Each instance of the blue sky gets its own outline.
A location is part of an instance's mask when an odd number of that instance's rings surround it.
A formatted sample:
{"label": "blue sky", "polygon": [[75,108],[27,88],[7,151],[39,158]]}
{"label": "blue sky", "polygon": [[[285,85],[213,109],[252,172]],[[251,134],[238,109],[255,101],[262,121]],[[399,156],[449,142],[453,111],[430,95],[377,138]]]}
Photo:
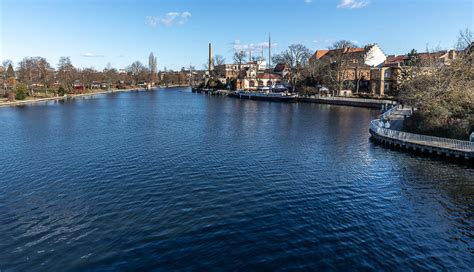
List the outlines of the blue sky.
{"label": "blue sky", "polygon": [[266,0],[158,0],[154,1],[126,0],[87,0],[83,1],[61,0],[0,0],[1,29],[0,60],[11,59],[16,63],[26,56],[43,56],[55,67],[60,56],[70,56],[75,66],[102,69],[109,63],[116,68],[122,68],[137,60],[147,64],[149,52],[154,52],[158,59],[159,68],[178,69],[191,64],[199,68],[206,62],[208,42],[212,42],[214,53],[223,55],[228,63],[232,61],[232,53],[235,47],[245,48],[250,44],[254,48],[268,39],[268,33],[272,32],[272,40],[275,44],[274,52],[280,51],[293,43],[302,43],[312,50],[326,48],[330,43],[340,39],[351,40],[362,46],[369,43],[378,43],[386,54],[403,54],[414,48],[421,52],[428,47],[453,48],[460,29],[473,28],[474,3],[470,0]]}

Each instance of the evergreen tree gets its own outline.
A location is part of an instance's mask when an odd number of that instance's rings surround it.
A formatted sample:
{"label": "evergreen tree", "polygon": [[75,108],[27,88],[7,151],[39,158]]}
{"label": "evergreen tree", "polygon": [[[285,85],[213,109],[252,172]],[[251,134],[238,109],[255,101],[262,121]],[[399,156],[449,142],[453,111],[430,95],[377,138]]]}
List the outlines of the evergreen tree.
{"label": "evergreen tree", "polygon": [[414,49],[412,49],[407,55],[408,59],[407,57],[406,65],[409,66],[417,66],[419,64],[419,60],[417,51]]}
{"label": "evergreen tree", "polygon": [[12,65],[11,62],[8,66],[7,70],[6,71],[6,77],[7,79],[11,77],[15,77],[15,73]]}

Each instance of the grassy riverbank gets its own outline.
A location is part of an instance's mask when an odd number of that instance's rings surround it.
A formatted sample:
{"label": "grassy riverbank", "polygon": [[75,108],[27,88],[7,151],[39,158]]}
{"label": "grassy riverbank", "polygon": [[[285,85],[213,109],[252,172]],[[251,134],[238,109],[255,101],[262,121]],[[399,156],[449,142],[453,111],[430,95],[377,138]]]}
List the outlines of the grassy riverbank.
{"label": "grassy riverbank", "polygon": [[115,89],[108,90],[98,89],[89,90],[87,93],[75,94],[69,94],[62,96],[41,97],[39,96],[28,96],[25,100],[7,101],[7,99],[0,99],[0,107],[16,106],[36,103],[49,101],[60,100],[71,99],[79,97],[91,96],[100,94],[104,94],[118,92],[124,92],[138,90],[146,90],[140,87],[140,88]]}

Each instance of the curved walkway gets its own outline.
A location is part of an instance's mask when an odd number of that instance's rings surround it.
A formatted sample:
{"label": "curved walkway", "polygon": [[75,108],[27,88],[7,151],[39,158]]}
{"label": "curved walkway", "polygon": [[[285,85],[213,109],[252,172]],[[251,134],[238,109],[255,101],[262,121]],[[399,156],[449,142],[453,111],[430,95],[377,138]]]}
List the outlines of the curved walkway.
{"label": "curved walkway", "polygon": [[[412,114],[410,109],[397,106],[383,114],[377,119],[371,121],[369,131],[376,140],[384,144],[406,150],[411,149],[414,151],[426,152],[430,154],[442,155],[448,157],[461,157],[467,159],[474,159],[474,142],[464,141],[452,139],[430,136],[411,133],[400,131],[404,117]],[[390,119],[390,128],[385,128],[380,120],[384,120],[385,119]]]}

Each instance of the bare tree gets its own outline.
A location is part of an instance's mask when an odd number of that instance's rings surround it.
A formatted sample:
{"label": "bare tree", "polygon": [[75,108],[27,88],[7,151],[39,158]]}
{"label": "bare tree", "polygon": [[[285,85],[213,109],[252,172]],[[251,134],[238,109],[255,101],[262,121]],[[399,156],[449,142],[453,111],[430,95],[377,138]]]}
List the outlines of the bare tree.
{"label": "bare tree", "polygon": [[42,84],[42,86],[46,96],[48,87],[50,86],[53,80],[54,75],[53,70],[50,65],[45,58],[39,57],[33,57],[29,58],[27,57],[22,60],[18,65],[18,79],[22,82],[28,85],[30,89],[35,89]]}
{"label": "bare tree", "polygon": [[234,52],[233,59],[234,63],[239,65],[239,69],[242,64],[245,63],[247,58],[246,53],[245,51]]}
{"label": "bare tree", "polygon": [[85,68],[80,71],[81,78],[82,84],[83,82],[84,87],[91,89],[92,89],[92,85],[96,82],[100,80],[100,77],[98,71],[91,67],[92,68]]}
{"label": "bare tree", "polygon": [[334,53],[331,60],[331,69],[329,74],[331,78],[332,86],[331,90],[336,88],[337,94],[344,88],[344,84],[348,76],[348,72],[351,61],[350,56],[352,52],[352,49],[356,47],[355,44],[347,40],[340,40],[332,44],[329,48]]}
{"label": "bare tree", "polygon": [[474,41],[474,39],[472,31],[468,28],[466,28],[466,29],[459,32],[459,35],[458,40],[456,45],[456,49],[460,51],[464,50],[470,46],[472,46],[472,44]]}
{"label": "bare tree", "polygon": [[221,65],[225,64],[225,58],[221,55],[217,54],[216,56],[215,54],[212,60],[212,65],[214,68]]}
{"label": "bare tree", "polygon": [[279,54],[273,57],[273,63],[282,63],[286,65],[290,70],[290,78],[293,92],[295,91],[298,81],[301,77],[302,71],[306,65],[311,55],[310,50],[305,46],[301,44],[291,44],[287,49],[283,51]]}
{"label": "bare tree", "polygon": [[67,90],[71,90],[72,87],[76,76],[76,69],[72,64],[70,58],[71,57],[61,57],[59,60],[57,71],[57,78],[62,86]]}
{"label": "bare tree", "polygon": [[36,67],[35,62],[33,58],[25,57],[25,58],[21,60],[18,64],[17,75],[18,73],[18,80],[25,84],[29,86],[33,84],[36,80],[37,79],[37,75],[35,69]]}
{"label": "bare tree", "polygon": [[111,67],[110,62],[105,69],[102,71],[102,77],[103,81],[107,82],[107,83],[109,86],[118,82],[120,79],[118,72],[116,69]]}
{"label": "bare tree", "polygon": [[238,64],[238,78],[239,80],[242,76],[242,64],[245,63],[247,58],[246,53],[245,51],[234,52],[233,59],[235,64]]}
{"label": "bare tree", "polygon": [[127,72],[132,76],[133,80],[133,85],[139,84],[137,83],[140,81],[142,81],[146,79],[147,70],[145,66],[139,61],[136,61],[126,68]]}
{"label": "bare tree", "polygon": [[331,78],[329,75],[328,71],[330,71],[331,67],[330,68],[330,63],[325,61],[321,61],[313,58],[310,58],[304,70],[303,69],[303,73],[307,80],[307,84],[312,86],[317,85],[322,85],[329,86],[331,82]]}

